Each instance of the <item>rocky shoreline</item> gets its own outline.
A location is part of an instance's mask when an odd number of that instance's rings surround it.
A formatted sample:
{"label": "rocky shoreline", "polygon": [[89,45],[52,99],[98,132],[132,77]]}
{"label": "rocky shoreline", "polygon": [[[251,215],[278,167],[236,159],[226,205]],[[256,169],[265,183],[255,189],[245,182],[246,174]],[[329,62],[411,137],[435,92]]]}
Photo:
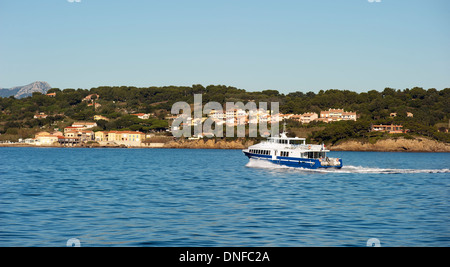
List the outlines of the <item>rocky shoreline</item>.
{"label": "rocky shoreline", "polygon": [[[328,146],[329,149],[333,151],[363,151],[386,152],[450,152],[450,144],[440,142],[426,138],[421,138],[409,139],[400,138],[396,139],[387,139],[379,140],[375,143],[363,142],[354,140],[344,141],[338,144],[332,146]],[[228,141],[220,140],[216,141],[212,139],[207,139],[205,140],[198,140],[176,141],[169,142],[164,145],[165,148],[176,148],[199,149],[244,149],[254,144],[254,141],[247,141],[243,142],[238,140],[232,141]]]}
{"label": "rocky shoreline", "polygon": [[[385,139],[372,143],[353,140],[344,141],[328,147],[326,147],[333,151],[365,151],[388,152],[450,152],[450,144],[435,141],[427,138],[421,137],[422,138],[406,139],[402,138],[394,139]],[[234,140],[230,141],[210,139],[198,140],[184,140],[172,141],[165,143],[154,143],[144,144],[140,146],[127,147],[123,145],[111,145],[89,144],[72,147],[75,148],[166,148],[189,149],[244,149],[256,143],[252,140]],[[0,144],[0,147],[45,147],[60,148],[65,146],[56,145],[38,146],[30,144]]]}
{"label": "rocky shoreline", "polygon": [[203,140],[187,140],[173,141],[169,142],[164,145],[165,148],[176,148],[199,149],[244,149],[254,144],[254,142],[249,140],[245,141],[234,140],[232,141],[219,140],[209,139]]}
{"label": "rocky shoreline", "polygon": [[375,143],[371,143],[352,140],[343,142],[330,147],[331,150],[336,151],[367,151],[390,152],[450,152],[450,144],[440,142],[426,138],[422,137],[421,138],[407,139],[402,138],[394,139],[387,139],[379,140]]}

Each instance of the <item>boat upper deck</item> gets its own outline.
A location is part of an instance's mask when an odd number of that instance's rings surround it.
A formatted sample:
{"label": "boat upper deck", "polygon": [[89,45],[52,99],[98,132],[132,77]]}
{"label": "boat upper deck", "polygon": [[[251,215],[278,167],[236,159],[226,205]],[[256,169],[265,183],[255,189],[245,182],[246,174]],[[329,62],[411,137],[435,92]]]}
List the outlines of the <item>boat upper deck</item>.
{"label": "boat upper deck", "polygon": [[307,139],[303,138],[294,137],[296,138],[291,138],[284,136],[280,136],[282,137],[270,137],[264,142],[269,143],[278,144],[297,145],[306,145],[306,140]]}
{"label": "boat upper deck", "polygon": [[324,145],[320,145],[306,144],[306,138],[297,138],[299,137],[290,138],[283,134],[282,133],[281,137],[271,137],[267,138],[267,140],[252,146],[249,148],[258,149],[270,149],[279,150],[281,149],[302,151],[329,152]]}

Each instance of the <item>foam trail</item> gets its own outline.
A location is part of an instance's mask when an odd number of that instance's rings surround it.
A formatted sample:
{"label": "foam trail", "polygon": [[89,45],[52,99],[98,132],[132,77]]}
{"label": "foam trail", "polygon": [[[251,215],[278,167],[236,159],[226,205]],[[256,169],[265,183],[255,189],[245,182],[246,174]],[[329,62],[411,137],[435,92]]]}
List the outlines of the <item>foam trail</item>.
{"label": "foam trail", "polygon": [[403,174],[424,173],[450,173],[450,169],[403,169],[381,168],[374,168],[358,166],[353,166],[349,165],[351,166],[344,166],[342,169],[338,170],[332,170],[332,172],[351,173],[365,173],[386,174]]}
{"label": "foam trail", "polygon": [[259,168],[276,169],[289,169],[290,167],[280,165],[272,163],[272,162],[265,160],[250,159],[248,163],[247,162],[246,167],[255,168]]}
{"label": "foam trail", "polygon": [[250,159],[246,166],[252,168],[277,169],[283,169],[296,170],[304,172],[334,173],[349,173],[372,174],[403,174],[426,173],[450,173],[450,169],[403,169],[381,168],[375,168],[359,166],[345,166],[340,169],[308,169],[291,167],[279,165],[273,163],[265,160],[260,160]]}

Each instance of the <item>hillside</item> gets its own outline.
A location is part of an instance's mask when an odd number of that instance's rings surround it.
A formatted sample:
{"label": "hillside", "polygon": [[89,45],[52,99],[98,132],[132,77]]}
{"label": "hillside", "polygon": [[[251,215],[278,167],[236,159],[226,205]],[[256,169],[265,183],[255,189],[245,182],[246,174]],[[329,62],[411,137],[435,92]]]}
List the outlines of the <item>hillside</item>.
{"label": "hillside", "polygon": [[[205,87],[201,85],[183,86],[145,87],[140,88],[124,86],[118,87],[100,87],[89,89],[63,89],[55,88],[45,91],[46,83],[34,84],[21,89],[16,94],[29,93],[35,90],[42,90],[31,97],[16,99],[0,96],[0,140],[14,140],[33,137],[35,132],[45,129],[52,132],[54,128],[63,129],[75,121],[93,121],[96,114],[108,119],[97,121],[98,127],[94,130],[124,130],[141,131],[145,133],[163,131],[168,128],[170,122],[166,118],[170,116],[172,105],[180,100],[192,104],[194,100],[194,94],[202,94],[203,104],[214,101],[225,107],[226,102],[244,102],[266,103],[278,102],[282,114],[298,114],[338,108],[356,112],[358,121],[341,121],[329,123],[315,121],[305,125],[293,119],[287,121],[287,129],[291,134],[307,138],[314,143],[324,143],[328,145],[337,145],[346,140],[360,140],[367,143],[375,143],[377,140],[402,137],[410,140],[423,137],[443,143],[450,143],[450,135],[447,131],[450,118],[450,87],[439,91],[433,88],[425,89],[418,87],[402,90],[387,88],[380,92],[375,90],[359,93],[346,90],[333,89],[319,92],[297,92],[282,94],[275,90],[265,90],[258,92],[251,92],[233,87],[221,85],[210,85]],[[370,131],[372,124],[402,125],[408,131],[398,136],[386,133],[374,133]],[[153,114],[149,119],[141,119],[131,115],[135,113]],[[49,115],[44,119],[35,119],[35,115],[42,113]],[[50,97],[40,92],[55,93]],[[95,99],[90,99],[90,95],[95,95]],[[393,112],[397,116],[390,116]],[[414,116],[407,116],[410,112]]]}

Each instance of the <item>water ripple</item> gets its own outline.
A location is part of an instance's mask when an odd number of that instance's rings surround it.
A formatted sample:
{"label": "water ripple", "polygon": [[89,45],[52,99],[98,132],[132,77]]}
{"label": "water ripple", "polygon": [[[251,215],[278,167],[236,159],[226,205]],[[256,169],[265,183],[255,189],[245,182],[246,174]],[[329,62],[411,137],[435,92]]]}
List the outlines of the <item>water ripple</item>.
{"label": "water ripple", "polygon": [[409,153],[335,152],[337,157],[344,159],[345,166],[340,170],[314,171],[280,167],[249,161],[237,150],[192,150],[158,149],[153,150],[0,148],[0,224],[0,246],[64,246],[69,238],[78,238],[83,246],[364,246],[369,238],[376,237],[386,246],[450,246],[450,228],[447,221],[450,216],[450,184],[449,169],[450,157],[448,153]]}

